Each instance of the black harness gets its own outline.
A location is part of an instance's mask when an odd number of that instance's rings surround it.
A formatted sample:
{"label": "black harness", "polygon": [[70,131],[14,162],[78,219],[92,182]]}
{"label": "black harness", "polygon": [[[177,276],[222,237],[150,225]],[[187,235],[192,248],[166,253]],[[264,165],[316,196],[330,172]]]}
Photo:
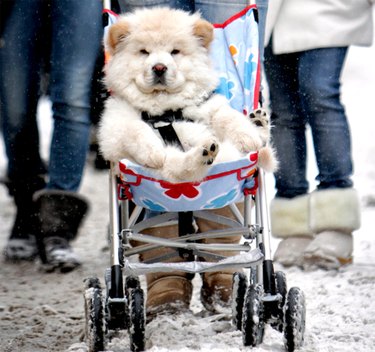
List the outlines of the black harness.
{"label": "black harness", "polygon": [[153,128],[158,130],[161,136],[166,144],[173,144],[179,146],[183,150],[182,144],[178,137],[176,132],[172,125],[173,122],[178,121],[192,121],[192,120],[184,118],[181,109],[175,111],[171,110],[166,111],[161,115],[151,115],[147,112],[143,111],[142,113],[142,120],[151,125]]}
{"label": "black harness", "polygon": [[[165,143],[171,145],[169,144],[177,145],[182,150],[184,150],[181,141],[180,141],[176,132],[172,125],[176,121],[191,121],[193,120],[184,118],[181,109],[177,110],[178,111],[169,110],[160,115],[150,115],[148,112],[142,111],[142,120],[151,125],[153,128],[158,130]],[[178,212],[178,227],[179,237],[188,234],[196,233],[195,222],[192,211],[186,212]],[[184,259],[190,261],[194,260],[194,255],[191,250],[183,249],[178,249],[179,256]],[[194,274],[188,274],[191,275],[191,280],[194,276]]]}

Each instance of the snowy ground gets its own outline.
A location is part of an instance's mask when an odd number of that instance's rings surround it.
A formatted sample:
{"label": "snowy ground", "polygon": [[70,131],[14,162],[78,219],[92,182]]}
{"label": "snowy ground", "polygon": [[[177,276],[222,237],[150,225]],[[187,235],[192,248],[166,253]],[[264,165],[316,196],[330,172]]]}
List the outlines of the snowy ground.
{"label": "snowy ground", "polygon": [[[362,198],[362,228],[355,233],[355,254],[354,264],[339,271],[326,271],[304,272],[298,269],[285,269],[289,286],[298,286],[305,292],[307,303],[307,321],[304,346],[300,351],[309,352],[344,352],[348,351],[368,352],[375,351],[375,241],[373,221],[375,217],[375,102],[375,47],[369,48],[352,48],[349,54],[343,78],[343,98],[352,128],[356,186]],[[53,273],[45,274],[39,271],[36,264],[11,264],[1,261],[0,280],[0,352],[86,352],[85,345],[81,342],[84,323],[82,287],[84,278],[92,274],[102,277],[110,259],[106,249],[107,205],[107,173],[95,171],[89,162],[81,191],[91,200],[91,211],[74,246],[84,262],[83,266],[76,271],[66,275]],[[248,351],[242,345],[241,334],[233,329],[229,321],[220,316],[205,316],[201,314],[202,307],[199,301],[199,279],[195,279],[195,290],[191,308],[194,313],[170,317],[157,318],[147,326],[147,352],[175,351],[186,352]],[[11,225],[14,207],[4,188],[0,186],[0,249],[5,244]],[[263,344],[253,350],[258,352],[283,351],[282,335],[271,329],[267,329]],[[122,338],[114,339],[106,351],[130,351],[127,337],[125,333]],[[4,174],[5,158],[0,148],[0,175]],[[48,104],[42,104],[41,116],[49,115]],[[268,193],[273,194],[271,177]],[[309,172],[314,176],[314,165]],[[273,246],[278,245],[274,239]]]}

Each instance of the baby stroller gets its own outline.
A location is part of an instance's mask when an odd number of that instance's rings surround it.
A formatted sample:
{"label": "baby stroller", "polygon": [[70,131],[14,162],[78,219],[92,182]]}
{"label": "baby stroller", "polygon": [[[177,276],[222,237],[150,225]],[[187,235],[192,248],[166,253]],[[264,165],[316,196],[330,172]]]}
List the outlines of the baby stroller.
{"label": "baby stroller", "polygon": [[[173,183],[158,179],[146,169],[125,159],[110,165],[110,267],[105,270],[105,295],[97,277],[85,279],[85,293],[86,341],[91,352],[104,350],[105,339],[109,331],[128,329],[130,338],[130,347],[133,352],[145,350],[145,297],[139,276],[147,273],[180,271],[193,274],[215,272],[225,269],[239,269],[233,275],[232,298],[232,318],[234,326],[242,332],[244,346],[256,346],[262,342],[266,323],[284,334],[286,350],[292,351],[303,344],[305,321],[305,305],[303,292],[297,286],[288,290],[285,275],[281,272],[274,272],[271,255],[267,200],[264,183],[264,171],[258,167],[258,152],[253,152],[236,161],[216,164],[202,181]],[[226,52],[226,60],[216,60],[222,83],[218,90],[230,99],[232,106],[247,113],[258,105],[260,69],[257,38],[256,7],[251,5],[221,25],[217,25],[212,53],[213,57],[222,57]],[[149,261],[135,262],[132,257],[160,247],[174,248],[173,254],[189,260],[181,262],[164,262],[171,257],[162,255]],[[178,224],[178,232],[173,239],[160,238],[142,233],[143,230],[171,223]],[[199,218],[224,225],[223,229],[205,231],[196,233],[194,224]],[[210,210],[227,206],[231,209],[233,218],[217,215]],[[219,239],[242,235],[243,241],[239,244],[221,243]],[[222,251],[228,252],[232,251],[234,255],[222,257]],[[218,239],[213,243],[201,243],[207,239]],[[237,206],[240,201],[243,205],[243,214]],[[144,244],[133,246],[134,241]]]}

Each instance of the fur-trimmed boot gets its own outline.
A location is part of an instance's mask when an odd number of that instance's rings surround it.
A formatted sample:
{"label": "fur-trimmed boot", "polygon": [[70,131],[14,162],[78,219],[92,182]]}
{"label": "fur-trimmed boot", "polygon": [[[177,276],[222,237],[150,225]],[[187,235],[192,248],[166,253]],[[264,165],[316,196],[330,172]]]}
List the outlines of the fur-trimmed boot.
{"label": "fur-trimmed boot", "polygon": [[[203,284],[201,290],[201,301],[204,307],[209,311],[214,313],[218,313],[225,309],[229,308],[231,303],[233,273],[239,270],[231,269],[225,269],[218,272],[206,272],[201,275]],[[222,229],[226,228],[226,226],[203,219],[197,218],[197,224],[200,232]],[[227,236],[229,237],[214,239],[206,239],[202,242],[207,244],[212,243],[239,244],[241,236]],[[233,219],[235,218],[229,206],[223,208],[211,210],[209,211],[218,215]],[[238,253],[231,251],[222,251],[220,252],[216,251],[212,253],[224,256],[232,256],[238,254]],[[238,204],[239,210],[243,212],[242,204]]]}
{"label": "fur-trimmed boot", "polygon": [[6,260],[16,261],[25,260],[32,260],[37,257],[38,251],[35,236],[37,232],[37,219],[35,205],[32,198],[34,193],[35,192],[45,187],[44,176],[37,176],[32,179],[24,179],[21,181],[12,181],[6,182],[6,186],[8,187],[9,193],[13,197],[16,207],[16,214],[14,223],[7,243],[3,252]]}
{"label": "fur-trimmed boot", "polygon": [[311,194],[310,205],[310,210],[311,216],[310,221],[311,229],[316,233],[316,237],[307,247],[304,252],[304,268],[317,267],[328,269],[336,269],[341,266],[352,262],[353,243],[352,232],[360,228],[360,208],[359,199],[356,190],[350,188],[342,189],[336,188],[316,191]]}
{"label": "fur-trimmed boot", "polygon": [[88,203],[85,198],[74,192],[55,190],[43,190],[38,192],[34,196],[34,200],[39,216],[39,235],[37,239],[40,257],[43,269],[48,272],[56,270],[63,272],[68,272],[74,269],[81,264],[77,256],[73,251],[69,242],[76,238],[81,223],[88,209]]}
{"label": "fur-trimmed boot", "polygon": [[[177,271],[173,272],[163,272],[146,274],[147,290],[146,313],[148,321],[152,320],[156,315],[163,313],[170,313],[183,312],[189,310],[190,303],[192,296],[193,287],[191,281],[194,275],[183,272]],[[175,253],[176,255],[164,262],[180,262],[185,260],[173,249],[165,247],[148,251],[140,254],[139,259],[143,262],[149,262],[154,260],[159,261],[158,257]],[[168,226],[161,226],[140,231],[144,234],[152,235],[156,237],[168,239],[178,237],[178,229],[177,225],[172,225]]]}
{"label": "fur-trimmed boot", "polygon": [[290,198],[276,198],[272,200],[270,207],[270,211],[271,227],[273,236],[282,239],[274,255],[274,261],[286,266],[302,266],[303,258],[303,254],[306,248],[313,239],[313,233],[310,227],[309,203],[310,195],[306,194],[289,199]]}

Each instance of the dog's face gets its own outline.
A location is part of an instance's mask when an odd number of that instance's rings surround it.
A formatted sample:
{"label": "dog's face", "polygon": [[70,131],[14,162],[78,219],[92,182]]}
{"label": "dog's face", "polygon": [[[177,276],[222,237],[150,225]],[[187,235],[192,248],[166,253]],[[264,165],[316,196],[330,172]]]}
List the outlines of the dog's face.
{"label": "dog's face", "polygon": [[214,90],[216,83],[216,78],[212,70],[208,55],[208,48],[213,38],[213,26],[208,22],[203,20],[197,15],[190,15],[182,11],[163,8],[140,10],[132,14],[121,17],[117,23],[110,27],[107,40],[107,47],[112,57],[107,67],[107,85],[114,93],[124,97],[133,104],[133,99],[155,99],[166,96],[178,95],[187,99],[207,91]]}

